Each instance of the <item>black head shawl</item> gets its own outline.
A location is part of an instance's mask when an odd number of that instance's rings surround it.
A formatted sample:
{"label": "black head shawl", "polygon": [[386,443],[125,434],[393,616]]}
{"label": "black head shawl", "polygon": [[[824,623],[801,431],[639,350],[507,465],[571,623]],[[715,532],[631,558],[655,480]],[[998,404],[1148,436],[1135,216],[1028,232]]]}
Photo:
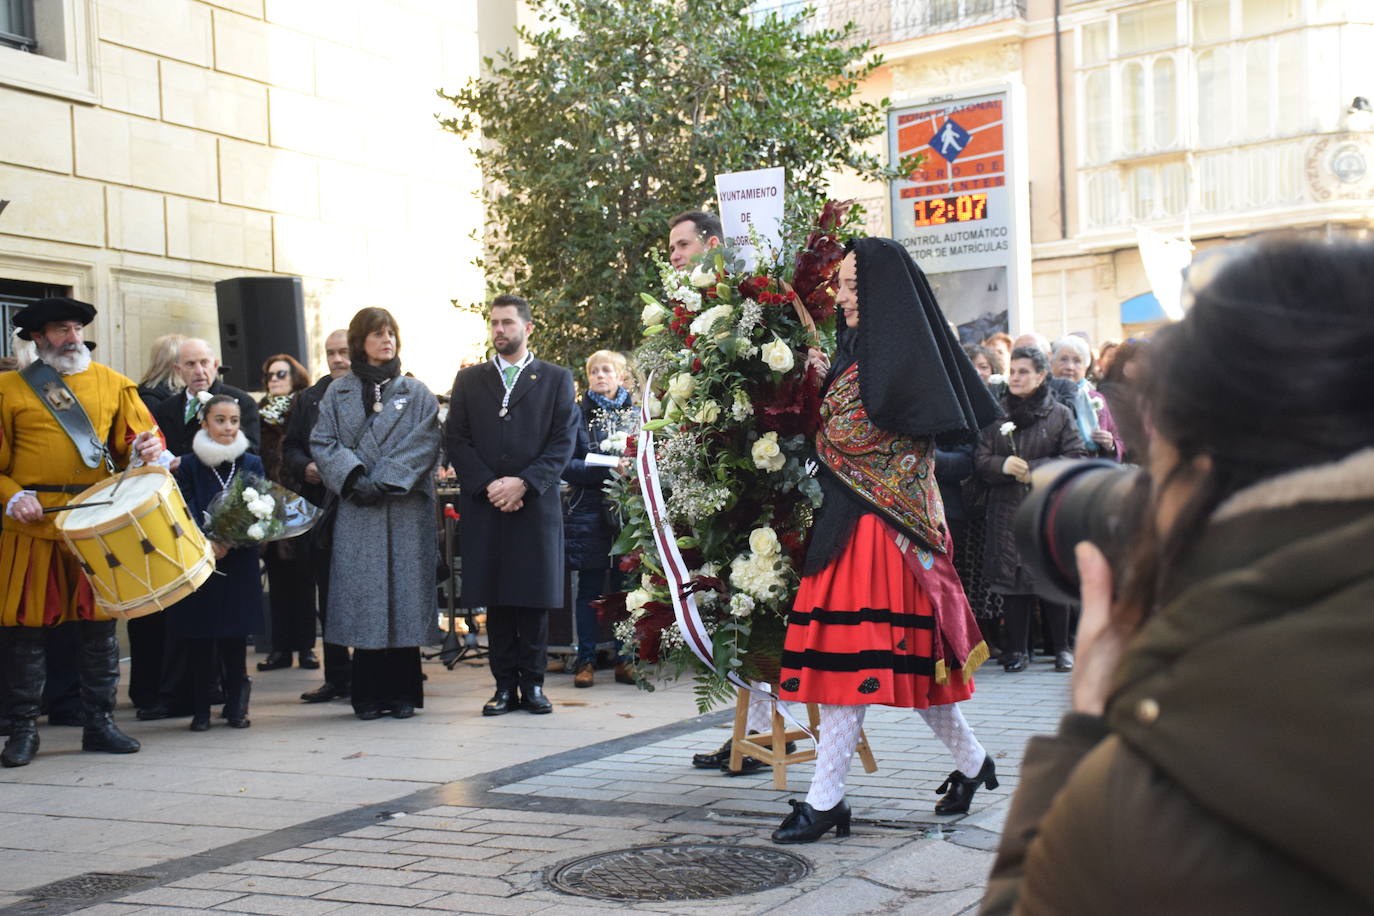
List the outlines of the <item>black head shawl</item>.
{"label": "black head shawl", "polygon": [[999,409],[951,331],[926,278],[902,245],[890,239],[864,238],[851,241],[856,260],[860,322],[855,330],[847,329],[841,316],[837,368],[856,359],[860,367],[860,397],[870,418],[880,429],[912,437],[934,436],[941,446],[974,441],[978,431],[1000,416]]}

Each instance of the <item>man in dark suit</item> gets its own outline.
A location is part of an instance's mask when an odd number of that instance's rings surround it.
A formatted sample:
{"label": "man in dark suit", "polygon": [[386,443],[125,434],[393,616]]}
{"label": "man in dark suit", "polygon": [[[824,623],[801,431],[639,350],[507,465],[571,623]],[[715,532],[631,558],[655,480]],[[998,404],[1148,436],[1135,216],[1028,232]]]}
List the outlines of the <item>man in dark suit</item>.
{"label": "man in dark suit", "polygon": [[564,551],[559,480],[575,446],[578,419],[572,376],[567,369],[534,358],[526,343],[534,327],[529,304],[520,296],[504,295],[494,298],[488,315],[495,357],[460,371],[455,379],[446,430],[449,457],[457,472],[461,493],[460,539],[463,546],[462,606],[486,608],[490,666],[496,682],[496,693],[483,709],[483,715],[498,716],[522,707],[535,714],[552,712],[552,705],[542,691],[546,661],[549,609],[564,606]]}
{"label": "man in dark suit", "polygon": [[[201,404],[200,393],[205,392],[212,396],[222,394],[233,396],[240,406],[241,428],[254,454],[258,453],[260,424],[257,404],[247,393],[219,381],[219,361],[208,341],[189,337],[180,344],[175,370],[185,384],[184,394],[167,398],[154,409],[153,415],[165,439],[168,451],[177,456],[190,454],[195,435],[201,429],[197,413]],[[136,715],[141,720],[152,720],[189,714],[190,690],[187,678],[185,645],[180,641],[165,638],[165,614],[155,614],[134,622],[140,630],[139,638],[131,642],[131,670],[160,673],[157,703],[138,707]],[[157,638],[157,630],[164,630],[162,638]]]}
{"label": "man in dark suit", "polygon": [[[317,606],[322,628],[327,610],[331,552],[330,546],[333,512],[327,508],[333,496],[324,486],[310,450],[310,436],[319,415],[321,401],[330,383],[350,372],[350,357],[346,329],[338,329],[325,338],[326,356],[329,373],[296,396],[290,414],[282,451],[283,473],[289,486],[316,505],[326,508],[325,517],[311,531],[307,539],[318,596]],[[315,703],[351,696],[351,664],[348,647],[325,642],[323,651],[325,684],[301,695],[302,702]]]}
{"label": "man in dark suit", "polygon": [[226,394],[234,397],[240,406],[242,431],[250,443],[250,451],[256,454],[259,448],[259,412],[255,402],[247,393],[219,381],[219,360],[209,343],[201,339],[189,338],[181,344],[175,369],[185,384],[184,396],[168,398],[156,407],[154,415],[166,440],[168,450],[179,456],[190,453],[193,439],[200,427],[196,414],[200,404],[199,395],[202,391],[214,395]]}

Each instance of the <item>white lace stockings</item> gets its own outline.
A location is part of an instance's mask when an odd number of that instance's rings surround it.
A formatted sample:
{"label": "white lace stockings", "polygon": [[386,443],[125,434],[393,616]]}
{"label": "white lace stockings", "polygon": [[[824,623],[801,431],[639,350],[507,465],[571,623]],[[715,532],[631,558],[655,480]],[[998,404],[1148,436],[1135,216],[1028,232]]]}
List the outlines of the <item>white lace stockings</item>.
{"label": "white lace stockings", "polygon": [[957,769],[969,778],[977,775],[982,766],[986,752],[965,719],[958,704],[946,704],[917,710],[925,722],[951,753]]}
{"label": "white lace stockings", "polygon": [[820,704],[819,709],[819,732],[816,750],[815,772],[805,801],[816,811],[830,810],[844,798],[847,774],[858,742],[867,706],[840,706]]}

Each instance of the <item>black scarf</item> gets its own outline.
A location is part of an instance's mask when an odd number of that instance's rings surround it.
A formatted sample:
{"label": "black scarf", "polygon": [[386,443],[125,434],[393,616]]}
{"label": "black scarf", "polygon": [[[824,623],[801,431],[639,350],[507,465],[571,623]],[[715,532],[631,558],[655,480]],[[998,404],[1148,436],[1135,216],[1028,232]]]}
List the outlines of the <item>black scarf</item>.
{"label": "black scarf", "polygon": [[365,413],[372,414],[374,405],[380,402],[381,389],[385,384],[399,375],[400,371],[399,357],[395,357],[379,365],[371,365],[365,358],[360,360],[356,358],[351,360],[351,371],[362,380],[362,402]]}
{"label": "black scarf", "polygon": [[1009,418],[1015,425],[1017,431],[1026,430],[1040,420],[1040,412],[1051,392],[1047,381],[1036,388],[1031,394],[1023,398],[1012,394],[1008,391],[1005,396],[1005,404]]}
{"label": "black scarf", "polygon": [[855,333],[840,323],[836,367],[857,360],[860,366],[860,397],[871,420],[883,430],[916,438],[933,436],[942,447],[974,441],[979,430],[998,417],[999,409],[952,333],[925,276],[902,245],[890,239],[866,238],[853,241],[850,248],[856,253],[860,321]]}

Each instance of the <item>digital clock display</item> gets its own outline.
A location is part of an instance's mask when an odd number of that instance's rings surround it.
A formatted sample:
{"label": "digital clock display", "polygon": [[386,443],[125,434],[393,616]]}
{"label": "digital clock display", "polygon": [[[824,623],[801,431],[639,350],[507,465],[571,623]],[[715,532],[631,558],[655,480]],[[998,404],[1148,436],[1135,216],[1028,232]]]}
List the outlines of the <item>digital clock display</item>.
{"label": "digital clock display", "polygon": [[988,194],[984,193],[974,193],[946,197],[918,200],[913,203],[916,228],[949,223],[975,221],[985,219],[987,215]]}

